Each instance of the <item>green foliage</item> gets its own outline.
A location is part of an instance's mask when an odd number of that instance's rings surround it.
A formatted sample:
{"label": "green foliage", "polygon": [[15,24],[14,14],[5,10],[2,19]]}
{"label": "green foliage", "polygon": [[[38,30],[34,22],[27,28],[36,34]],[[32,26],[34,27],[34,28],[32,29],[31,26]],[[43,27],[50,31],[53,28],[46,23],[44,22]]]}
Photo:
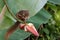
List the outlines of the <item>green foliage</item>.
{"label": "green foliage", "polygon": [[[41,25],[42,23],[47,23],[48,19],[51,18],[51,15],[45,9],[43,9],[37,13],[38,14],[32,17],[28,20],[28,22],[31,22],[34,23],[34,24],[38,30],[40,24]],[[15,33],[13,33],[13,36],[11,36],[11,38],[10,38],[12,40],[14,39],[16,40],[16,39],[19,40],[19,39],[24,39],[30,35],[30,33],[26,33],[23,31],[22,30],[19,30],[19,32],[15,32]],[[12,37],[15,37],[16,36],[17,38],[12,38]],[[2,28],[6,28],[7,26]],[[21,38],[23,36],[23,38]],[[14,35],[16,35],[14,36]],[[42,14],[41,14],[42,13]],[[44,14],[44,15],[43,14]],[[41,15],[41,16],[40,15]],[[38,18],[38,19],[37,18]],[[37,21],[37,22],[36,21]],[[8,22],[9,23],[9,22]],[[9,26],[10,27],[10,26]],[[4,31],[3,31],[4,32]],[[22,31],[22,32],[21,31]],[[24,33],[25,33],[25,34]],[[1,34],[2,35],[2,34]],[[27,36],[26,36],[27,35]],[[17,36],[18,36],[18,37]],[[3,37],[2,38],[3,38]]]}
{"label": "green foliage", "polygon": [[[0,0],[0,13],[4,5],[7,5],[7,7],[9,9],[9,11],[7,9],[3,19],[4,18],[3,20],[2,23],[0,23],[0,40],[4,40],[5,33],[6,33],[8,28],[10,28],[19,19],[15,20],[16,19],[15,17],[17,16],[15,16],[17,14],[17,12],[21,11],[21,10],[28,10],[30,15],[29,15],[29,19],[27,20],[27,23],[33,23],[35,26],[37,30],[39,29],[39,33],[42,34],[40,36],[42,35],[41,39],[39,36],[37,40],[56,40],[57,39],[60,38],[60,0],[48,0],[48,3],[47,0]],[[18,28],[14,33],[12,33],[12,35],[10,35],[9,40],[23,40],[27,38],[30,37],[31,33],[28,32],[26,32]],[[41,26],[40,26],[42,24],[43,28],[41,28]],[[33,38],[32,40],[34,39],[34,37],[31,37],[31,38]],[[44,5],[46,6],[44,7]],[[51,19],[49,20],[49,19]],[[43,24],[45,24],[43,25]],[[46,3],[47,3],[47,4]],[[46,4],[46,5],[45,5]]]}
{"label": "green foliage", "polygon": [[47,0],[50,2],[54,4],[60,5],[60,0]]}
{"label": "green foliage", "polygon": [[4,5],[4,4],[3,0],[0,0],[0,7],[3,7]]}
{"label": "green foliage", "polygon": [[41,10],[42,7],[46,4],[47,0],[31,0],[33,1],[29,0],[21,0],[23,1],[19,0],[7,0],[5,1],[7,5],[10,10],[11,11],[13,11],[11,12],[15,14],[21,10],[28,10],[29,11],[29,15],[31,16],[28,17],[34,16],[39,10]]}
{"label": "green foliage", "polygon": [[57,11],[54,15],[54,18],[58,26],[60,26],[60,9],[58,10]]}

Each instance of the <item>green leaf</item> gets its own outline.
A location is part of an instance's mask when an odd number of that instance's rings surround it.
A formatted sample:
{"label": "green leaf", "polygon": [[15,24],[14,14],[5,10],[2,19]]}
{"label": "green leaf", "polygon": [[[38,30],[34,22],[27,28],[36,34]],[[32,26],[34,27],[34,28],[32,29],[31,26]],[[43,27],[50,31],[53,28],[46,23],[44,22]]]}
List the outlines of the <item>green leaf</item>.
{"label": "green leaf", "polygon": [[3,0],[0,0],[0,7],[3,7],[4,5],[4,4]]}
{"label": "green leaf", "polygon": [[[18,29],[20,30],[16,30],[9,38],[9,40],[23,40],[29,36],[30,34],[31,33],[23,32],[25,31]],[[0,40],[5,40],[4,35],[5,37],[6,30],[1,30],[0,33]]]}
{"label": "green leaf", "polygon": [[6,29],[10,27],[10,26],[14,24],[14,22],[9,18],[5,16],[3,21],[2,22],[1,24],[0,22],[0,30]]}
{"label": "green leaf", "polygon": [[20,30],[15,31],[10,37],[9,39],[12,40],[23,40],[32,34],[30,33],[29,33],[19,29]]}
{"label": "green leaf", "polygon": [[55,4],[47,3],[47,6],[51,8],[54,12],[56,12],[58,8],[57,7]]}
{"label": "green leaf", "polygon": [[34,16],[37,12],[41,10],[41,7],[42,9],[45,4],[46,4],[47,0],[7,0],[5,1],[10,11],[11,12],[15,14],[16,16],[16,13],[22,10],[28,10],[29,12],[29,17]]}
{"label": "green leaf", "polygon": [[45,34],[48,35],[49,35],[49,30],[47,28],[43,28],[43,32],[47,33]]}
{"label": "green leaf", "polygon": [[29,19],[28,20],[28,21],[41,25],[43,23],[47,23],[48,21],[49,18],[50,20],[51,16],[45,9],[43,9],[41,10],[34,16]]}
{"label": "green leaf", "polygon": [[0,40],[4,40],[5,30],[0,30]]}
{"label": "green leaf", "polygon": [[55,19],[57,27],[58,26],[60,26],[60,9],[58,10],[57,11],[54,15],[54,19]]}
{"label": "green leaf", "polygon": [[[0,30],[6,29],[9,28],[12,25],[14,24],[14,21],[13,20],[11,20],[11,18],[9,18],[11,14],[9,14],[9,11],[8,11],[5,13],[4,17],[1,23],[0,23]],[[3,7],[2,6],[0,7],[0,13],[1,12]],[[8,15],[7,17],[6,15]],[[9,16],[9,17],[8,17]]]}
{"label": "green leaf", "polygon": [[[51,15],[45,9],[42,9],[41,11],[40,10],[45,4],[47,2],[47,0],[32,0],[32,1],[31,0],[6,0],[6,2],[9,9],[10,9],[10,11],[12,11],[12,13],[14,13],[15,16],[18,11],[25,9],[29,10],[30,13],[30,16],[31,18],[28,20],[28,22],[32,22],[35,26],[38,29],[40,25],[44,23],[47,23],[49,18],[50,19],[51,18]],[[10,36],[10,38],[9,38],[10,40],[23,40],[32,34],[23,31],[24,31],[19,29],[19,30],[17,30]],[[5,14],[4,21],[0,24],[1,29],[6,29],[10,27],[14,24],[15,21],[14,21],[12,16],[10,16],[9,12],[8,14]],[[0,38],[1,40],[5,40],[3,39],[6,32],[6,30],[2,30],[0,31]],[[32,18],[31,16],[33,16]],[[38,11],[39,11],[39,12]],[[37,12],[38,12],[38,13]],[[37,13],[37,14],[36,14]],[[35,15],[36,14],[36,15]],[[35,15],[35,16],[34,16]]]}
{"label": "green leaf", "polygon": [[0,0],[0,13],[2,9],[4,7],[4,3],[3,0]]}
{"label": "green leaf", "polygon": [[[37,15],[34,16],[29,19],[28,22],[32,22],[35,26],[38,29],[40,25],[44,23],[47,23],[49,18],[50,19],[51,18],[51,15],[45,9],[43,9],[37,13]],[[19,30],[17,30],[10,36],[10,38],[9,38],[10,40],[23,40],[32,34],[25,32],[24,31],[19,29]],[[6,34],[4,32],[7,32],[4,30],[3,31],[0,31],[1,33],[0,35],[3,37],[0,37],[3,40],[4,34]],[[3,33],[4,33],[4,34]]]}
{"label": "green leaf", "polygon": [[49,2],[60,5],[60,0],[48,0]]}

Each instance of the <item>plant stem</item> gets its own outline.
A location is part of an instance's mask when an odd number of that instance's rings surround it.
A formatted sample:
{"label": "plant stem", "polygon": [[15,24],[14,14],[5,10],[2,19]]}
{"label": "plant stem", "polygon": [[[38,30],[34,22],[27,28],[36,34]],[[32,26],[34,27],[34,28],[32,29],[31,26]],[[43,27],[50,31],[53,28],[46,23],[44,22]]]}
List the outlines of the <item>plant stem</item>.
{"label": "plant stem", "polygon": [[2,23],[5,13],[7,9],[6,5],[3,6],[5,7],[3,7],[1,12],[0,15],[0,23]]}
{"label": "plant stem", "polygon": [[3,10],[2,8],[1,14],[4,15],[7,9],[6,5],[4,5]]}
{"label": "plant stem", "polygon": [[7,8],[11,15],[18,21],[24,23],[23,21],[18,19],[16,16],[17,15],[13,15],[15,14],[9,9],[7,2],[6,4],[6,0],[3,0],[6,5]]}

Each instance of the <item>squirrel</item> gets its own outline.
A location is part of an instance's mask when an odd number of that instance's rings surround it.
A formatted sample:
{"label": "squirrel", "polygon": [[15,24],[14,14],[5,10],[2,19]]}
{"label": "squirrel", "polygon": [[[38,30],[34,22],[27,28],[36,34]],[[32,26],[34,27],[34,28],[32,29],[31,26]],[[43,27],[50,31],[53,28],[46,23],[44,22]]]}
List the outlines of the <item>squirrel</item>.
{"label": "squirrel", "polygon": [[[29,13],[27,10],[22,10],[20,11],[16,14],[16,16],[17,18],[23,21],[26,21],[28,19]],[[17,29],[20,23],[18,20],[15,24],[10,27],[6,33],[5,38],[7,40],[8,40],[9,36]]]}

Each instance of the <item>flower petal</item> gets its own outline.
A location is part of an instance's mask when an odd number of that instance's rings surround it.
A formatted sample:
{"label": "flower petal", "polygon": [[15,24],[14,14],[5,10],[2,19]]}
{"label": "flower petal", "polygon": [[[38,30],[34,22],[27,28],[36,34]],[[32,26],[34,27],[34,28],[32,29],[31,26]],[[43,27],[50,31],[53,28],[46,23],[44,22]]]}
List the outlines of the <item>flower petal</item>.
{"label": "flower petal", "polygon": [[28,26],[25,26],[27,30],[28,31],[35,35],[35,36],[39,36],[39,35],[36,29],[32,23],[29,23]]}

